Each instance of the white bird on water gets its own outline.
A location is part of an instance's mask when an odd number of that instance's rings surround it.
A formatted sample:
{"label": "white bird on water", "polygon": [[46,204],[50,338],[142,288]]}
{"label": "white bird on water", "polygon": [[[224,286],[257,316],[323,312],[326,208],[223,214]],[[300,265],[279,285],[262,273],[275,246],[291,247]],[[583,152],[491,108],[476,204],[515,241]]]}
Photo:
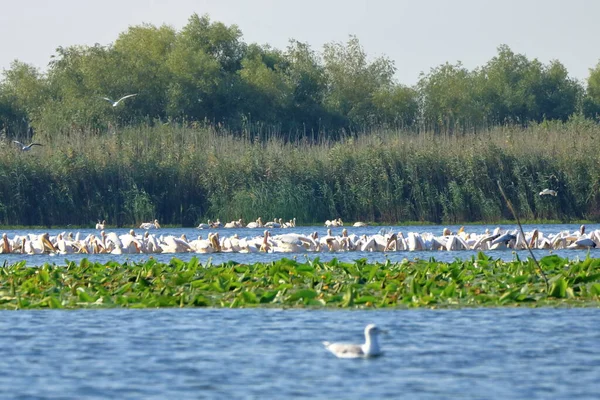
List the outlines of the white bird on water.
{"label": "white bird on water", "polygon": [[339,358],[356,358],[375,357],[382,354],[378,341],[378,335],[381,333],[386,333],[386,331],[379,329],[375,324],[370,324],[365,327],[364,335],[365,333],[365,343],[361,345],[357,344],[352,344],[323,342],[324,347]]}
{"label": "white bird on water", "polygon": [[543,189],[539,194],[541,196],[546,195],[550,195],[557,196],[557,192],[554,190],[546,188],[547,189]]}
{"label": "white bird on water", "polygon": [[157,219],[156,219],[152,222],[147,222],[143,223],[140,225],[140,229],[159,229],[160,227],[159,223]]}
{"label": "white bird on water", "polygon": [[137,95],[137,93],[133,94],[126,95],[115,101],[107,97],[103,97],[102,99],[109,101],[112,105],[113,107],[117,107],[118,104],[125,99],[132,97]]}
{"label": "white bird on water", "polygon": [[28,145],[26,145],[18,141],[14,140],[12,141],[21,147],[21,151],[27,151],[31,150],[32,146],[43,146],[42,144],[38,143],[31,143]]}

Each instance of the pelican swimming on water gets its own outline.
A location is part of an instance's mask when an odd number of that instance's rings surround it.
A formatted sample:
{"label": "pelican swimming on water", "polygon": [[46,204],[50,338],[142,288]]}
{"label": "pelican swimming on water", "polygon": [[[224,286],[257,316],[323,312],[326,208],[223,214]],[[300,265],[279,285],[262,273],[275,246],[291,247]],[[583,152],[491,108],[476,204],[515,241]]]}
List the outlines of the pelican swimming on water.
{"label": "pelican swimming on water", "polygon": [[210,219],[206,222],[208,223],[200,223],[197,227],[197,229],[210,229],[212,227],[212,223]]}
{"label": "pelican swimming on water", "polygon": [[140,229],[150,229],[154,228],[159,229],[160,227],[160,226],[157,219],[156,218],[153,222],[149,222],[143,223],[140,225]]}
{"label": "pelican swimming on water", "polygon": [[105,222],[107,221],[103,220],[102,222],[98,221],[98,223],[96,225],[96,229],[100,230],[104,230],[105,228]]}
{"label": "pelican swimming on water", "polygon": [[365,343],[361,345],[357,344],[352,344],[323,342],[324,347],[339,358],[353,358],[374,357],[382,354],[378,341],[378,335],[385,332],[373,324],[369,324],[365,328],[364,332],[365,336]]}
{"label": "pelican swimming on water", "polygon": [[261,217],[258,217],[256,221],[249,222],[246,226],[248,228],[256,228],[263,227],[263,225]]}
{"label": "pelican swimming on water", "polygon": [[14,140],[13,141],[13,142],[21,147],[20,150],[23,151],[27,151],[31,150],[32,146],[43,146],[42,144],[38,143],[33,143],[33,142],[28,145],[26,145],[18,141]]}
{"label": "pelican swimming on water", "polygon": [[117,107],[119,103],[125,99],[132,97],[137,95],[137,93],[133,94],[126,95],[115,101],[107,97],[102,97],[102,99],[106,100],[111,103],[113,107]]}

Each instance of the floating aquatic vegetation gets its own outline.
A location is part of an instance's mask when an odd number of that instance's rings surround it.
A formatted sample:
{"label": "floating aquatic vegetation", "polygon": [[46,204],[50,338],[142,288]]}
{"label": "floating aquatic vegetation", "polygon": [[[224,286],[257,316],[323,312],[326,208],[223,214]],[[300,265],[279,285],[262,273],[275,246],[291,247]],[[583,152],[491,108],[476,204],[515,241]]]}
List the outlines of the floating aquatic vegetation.
{"label": "floating aquatic vegetation", "polygon": [[78,263],[66,261],[64,265],[46,264],[40,267],[28,267],[24,261],[0,268],[0,309],[129,307],[136,308],[175,307],[324,307],[347,308],[428,307],[527,306],[600,306],[600,259],[570,260],[553,255],[542,258],[539,262],[548,278],[548,286],[536,271],[537,267],[532,259],[504,261],[480,253],[470,259],[439,263],[435,259],[367,264],[365,258],[343,263],[336,259],[324,262],[317,258],[300,261],[285,258],[267,263],[243,264],[230,261],[220,265],[202,264],[196,257],[187,262],[174,258],[168,263],[160,263],[151,258],[144,262],[110,262],[103,264],[84,259]]}

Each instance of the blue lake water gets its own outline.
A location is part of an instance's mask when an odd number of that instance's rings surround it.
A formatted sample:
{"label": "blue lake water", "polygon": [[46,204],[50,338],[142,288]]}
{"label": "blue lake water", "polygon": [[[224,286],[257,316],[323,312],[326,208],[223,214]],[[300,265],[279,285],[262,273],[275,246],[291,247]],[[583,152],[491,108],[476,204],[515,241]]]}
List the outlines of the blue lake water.
{"label": "blue lake water", "polygon": [[[393,399],[597,399],[600,392],[600,308],[558,309],[481,308],[452,310],[333,311],[329,310],[231,309],[88,310],[0,311],[0,398],[21,399],[145,399],[186,398],[263,399],[277,398],[362,399],[388,398]],[[380,338],[384,356],[372,359],[338,359],[322,347],[321,341],[362,342],[364,325],[374,322],[390,332]]]}
{"label": "blue lake water", "polygon": [[[103,254],[35,255],[9,254],[0,254],[0,263],[14,263],[25,259],[28,265],[42,265],[46,263],[64,264],[65,260],[78,261],[84,258],[103,263],[113,260],[121,262],[128,261],[144,261],[151,257],[163,262],[169,262],[174,256],[185,261],[195,256],[203,263],[210,261],[214,264],[219,264],[230,260],[243,263],[266,262],[282,259],[282,257],[295,258],[301,261],[307,258],[313,259],[318,257],[322,260],[330,260],[334,258],[345,261],[352,261],[365,257],[369,262],[400,261],[404,259],[428,259],[432,257],[439,261],[451,262],[456,259],[465,259],[476,255],[477,251],[455,251],[373,252],[340,252],[330,253],[325,251],[317,253],[223,253],[201,254],[192,253],[162,254],[125,254],[121,255]],[[331,229],[334,235],[341,235],[342,229],[346,228],[350,234],[363,235],[373,235],[383,229],[406,234],[411,231],[420,233],[431,232],[440,236],[444,227],[448,227],[455,232],[461,227],[457,225],[447,226],[414,226],[340,227]],[[193,228],[165,228],[149,231],[156,235],[173,235],[180,236],[184,233],[190,241],[200,235],[206,239],[209,232],[218,231],[222,237],[236,234],[240,237],[250,238],[262,235],[263,229],[235,229],[201,230]],[[0,234],[4,232],[11,238],[16,234],[22,235],[28,233],[40,234],[47,232],[53,236],[65,232],[79,232],[82,238],[91,233],[98,235],[98,231],[94,229],[85,229],[73,230],[66,228],[58,229],[0,230]],[[553,234],[566,230],[574,232],[579,230],[580,224],[538,224],[522,226],[526,232],[537,228],[546,235]],[[562,257],[584,259],[588,254],[588,250],[533,250],[537,259],[550,254],[557,254]],[[321,236],[327,235],[327,228],[320,226],[310,226],[288,229],[271,229],[272,234],[293,233],[309,234],[316,231]],[[496,259],[512,260],[517,256],[524,259],[530,256],[528,251],[495,250],[485,252]],[[482,233],[488,228],[492,232],[497,225],[469,225],[465,227],[466,232]],[[120,234],[129,232],[130,228],[106,229]],[[517,225],[499,225],[502,230],[517,230]],[[600,228],[600,224],[590,224],[585,227],[588,232]],[[589,251],[590,257],[600,257],[600,248]],[[141,234],[144,230],[136,229],[136,233]]]}

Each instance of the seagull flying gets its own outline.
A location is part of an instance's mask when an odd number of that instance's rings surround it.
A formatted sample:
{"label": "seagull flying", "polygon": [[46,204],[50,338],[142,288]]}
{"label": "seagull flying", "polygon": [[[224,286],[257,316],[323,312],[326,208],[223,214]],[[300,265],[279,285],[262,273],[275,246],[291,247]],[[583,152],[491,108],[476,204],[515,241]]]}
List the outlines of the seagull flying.
{"label": "seagull flying", "polygon": [[115,101],[107,97],[103,97],[102,99],[106,100],[111,103],[113,107],[117,107],[118,104],[123,100],[127,98],[132,97],[137,95],[137,93],[133,94],[126,95]]}
{"label": "seagull flying", "polygon": [[42,144],[38,143],[32,143],[28,145],[24,145],[24,144],[18,141],[14,140],[13,142],[20,146],[21,147],[21,151],[27,151],[31,150],[32,146],[43,146]]}

